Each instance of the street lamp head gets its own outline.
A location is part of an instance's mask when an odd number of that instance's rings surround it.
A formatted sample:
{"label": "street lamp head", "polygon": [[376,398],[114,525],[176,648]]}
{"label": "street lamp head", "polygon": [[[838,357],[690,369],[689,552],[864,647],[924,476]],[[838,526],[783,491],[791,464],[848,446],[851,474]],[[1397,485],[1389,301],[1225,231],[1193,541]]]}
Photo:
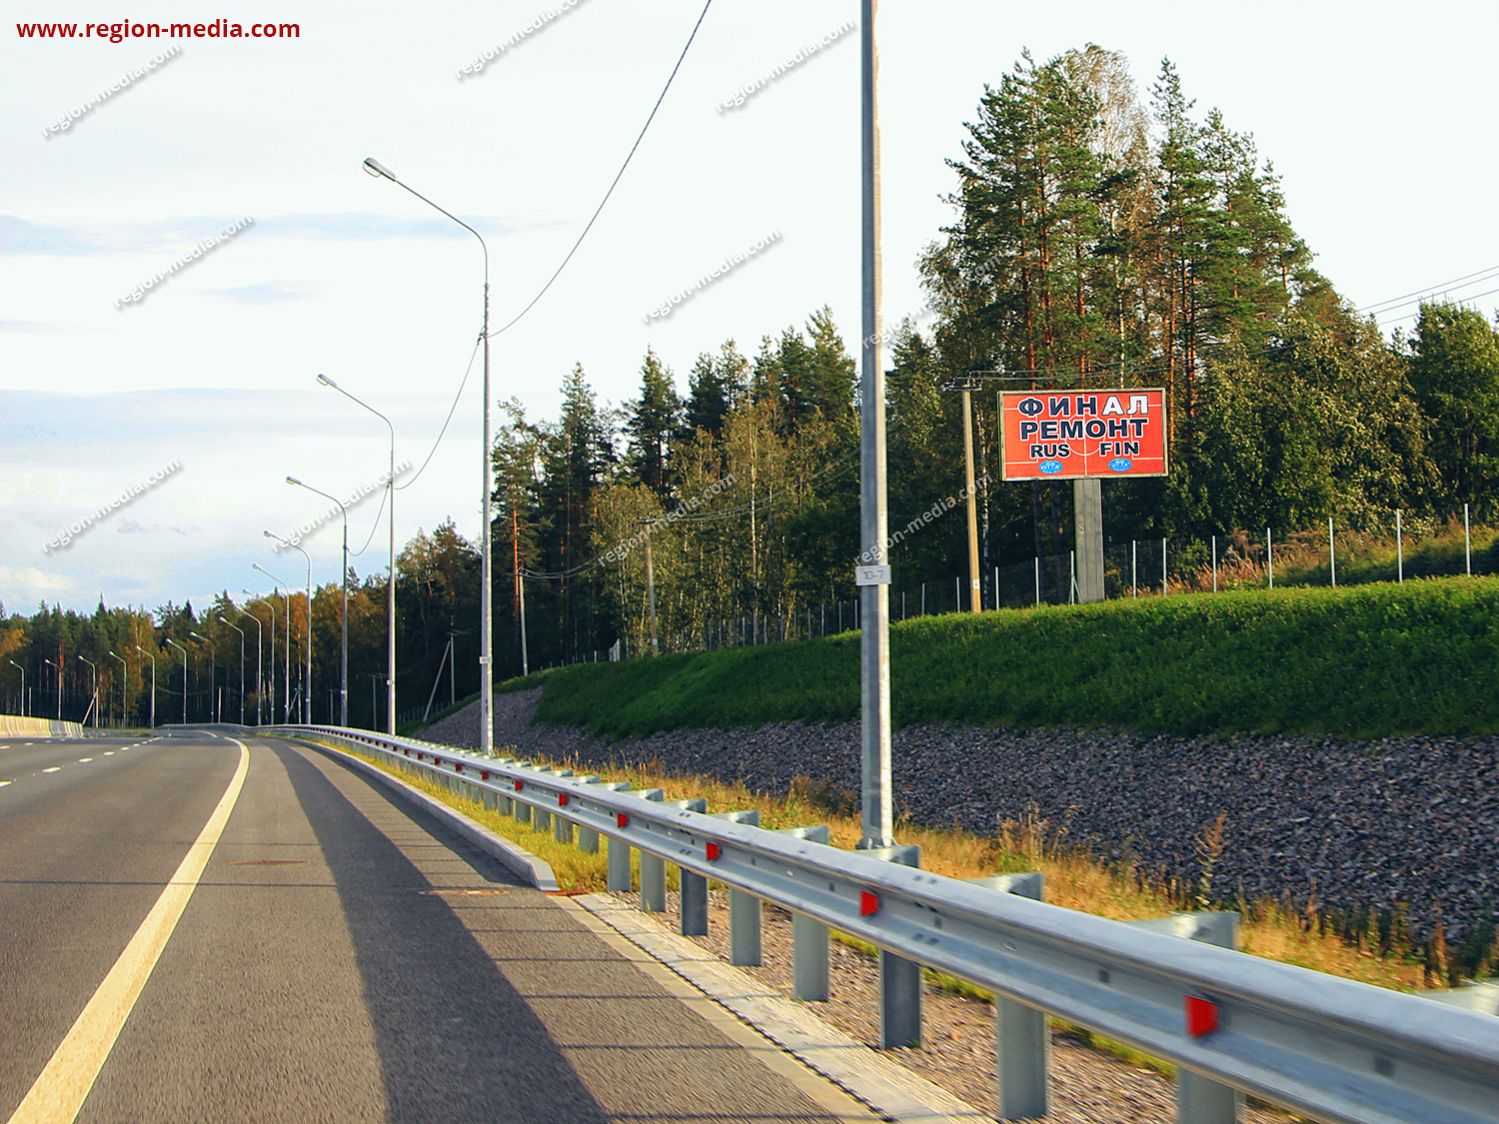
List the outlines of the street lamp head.
{"label": "street lamp head", "polygon": [[207,642],[206,638],[199,634],[195,631],[190,631],[190,637],[195,638],[201,641]]}
{"label": "street lamp head", "polygon": [[367,174],[376,177],[382,177],[395,182],[396,178],[393,172],[372,157],[366,157],[363,162],[363,167]]}
{"label": "street lamp head", "polygon": [[322,385],[332,388],[337,389],[337,385],[331,378],[320,372],[317,376],[317,381]]}
{"label": "street lamp head", "polygon": [[289,475],[285,478],[288,485],[302,486],[302,482],[294,477]]}

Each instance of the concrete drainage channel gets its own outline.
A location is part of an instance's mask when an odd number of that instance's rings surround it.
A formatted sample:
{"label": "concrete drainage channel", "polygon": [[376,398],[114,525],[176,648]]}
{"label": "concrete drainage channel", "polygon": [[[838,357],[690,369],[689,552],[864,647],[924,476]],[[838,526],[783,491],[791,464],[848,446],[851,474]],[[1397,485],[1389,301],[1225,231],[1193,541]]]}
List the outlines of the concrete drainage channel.
{"label": "concrete drainage channel", "polygon": [[[661,791],[638,792],[511,759],[484,758],[445,746],[330,727],[284,727],[281,733],[329,739],[411,774],[422,776],[593,853],[608,838],[609,889],[630,891],[630,850],[639,851],[641,909],[664,912],[668,861],[681,872],[680,927],[683,937],[707,933],[709,878],[728,886],[731,961],[758,963],[762,901],[781,906],[796,917],[792,956],[796,999],[826,998],[829,930],[832,926],[879,948],[880,1046],[909,1046],[921,1043],[923,964],[995,993],[997,1116],[1014,1119],[1046,1115],[1050,1101],[1048,1014],[1061,1018],[1178,1066],[1177,1119],[1226,1122],[1241,1117],[1244,1092],[1316,1119],[1344,1121],[1499,1121],[1499,1023],[1484,1013],[1480,987],[1432,997],[1404,995],[1214,946],[1232,940],[1232,914],[1184,915],[1161,922],[1119,923],[1031,899],[1040,890],[1034,877],[960,881],[920,870],[915,847],[851,853],[826,846],[826,829],[761,830],[750,812],[708,815],[702,800],[665,802]],[[430,808],[514,870],[536,860],[433,800]],[[907,1109],[880,1092],[847,1088],[893,1118],[934,1117],[931,1102]],[[976,1111],[932,1087],[940,1102],[934,1118],[977,1119]],[[620,903],[605,898],[595,915],[620,920]],[[700,949],[668,953],[681,964],[704,959]],[[626,924],[643,948],[640,917]],[[859,1046],[876,1063],[885,1058]]]}

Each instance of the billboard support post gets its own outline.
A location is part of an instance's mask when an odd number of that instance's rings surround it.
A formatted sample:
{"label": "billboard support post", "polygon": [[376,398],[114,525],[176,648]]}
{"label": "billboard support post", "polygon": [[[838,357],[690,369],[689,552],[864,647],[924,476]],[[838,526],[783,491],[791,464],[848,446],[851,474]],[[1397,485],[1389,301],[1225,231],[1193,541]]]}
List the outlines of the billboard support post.
{"label": "billboard support post", "polygon": [[1104,551],[1101,494],[1101,480],[1097,478],[1084,478],[1073,481],[1078,598],[1079,603],[1090,603],[1104,600]]}

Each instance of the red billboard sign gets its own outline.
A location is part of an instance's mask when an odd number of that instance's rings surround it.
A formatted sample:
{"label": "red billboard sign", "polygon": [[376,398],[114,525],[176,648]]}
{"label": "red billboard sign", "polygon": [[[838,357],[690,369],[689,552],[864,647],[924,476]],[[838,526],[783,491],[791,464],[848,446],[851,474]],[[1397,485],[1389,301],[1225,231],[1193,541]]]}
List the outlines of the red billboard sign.
{"label": "red billboard sign", "polygon": [[1167,474],[1167,434],[1164,390],[1160,389],[1121,390],[1014,391],[1001,393],[1001,427],[1003,480],[1142,477],[1163,476]]}

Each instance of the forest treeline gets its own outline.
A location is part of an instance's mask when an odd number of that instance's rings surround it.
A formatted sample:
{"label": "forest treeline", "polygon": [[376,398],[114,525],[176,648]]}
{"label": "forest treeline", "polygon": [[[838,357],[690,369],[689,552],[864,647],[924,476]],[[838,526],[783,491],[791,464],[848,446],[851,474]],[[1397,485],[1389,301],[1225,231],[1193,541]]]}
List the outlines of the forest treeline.
{"label": "forest treeline", "polygon": [[[1028,55],[983,92],[951,167],[951,217],[916,262],[930,303],[922,318],[895,323],[886,342],[890,531],[895,532],[960,493],[964,468],[958,381],[973,382],[981,566],[1065,552],[1071,541],[1071,489],[1062,483],[1006,484],[999,479],[996,392],[1021,387],[1164,387],[1167,396],[1172,470],[1166,479],[1110,481],[1103,490],[1106,537],[1193,540],[1241,528],[1304,529],[1332,517],[1351,530],[1380,531],[1399,509],[1409,527],[1440,522],[1468,502],[1476,519],[1493,517],[1499,472],[1499,330],[1481,311],[1443,302],[1423,303],[1412,327],[1388,338],[1314,267],[1312,251],[1290,222],[1280,179],[1253,140],[1214,111],[1199,113],[1169,61],[1142,95],[1121,55],[1092,45],[1040,63]],[[733,339],[708,346],[680,376],[652,350],[641,359],[637,396],[617,406],[599,400],[581,366],[564,375],[559,417],[532,419],[517,402],[504,403],[495,456],[495,659],[500,678],[519,672],[519,585],[523,586],[530,665],[604,657],[618,641],[630,655],[649,649],[648,557],[663,648],[698,647],[731,637],[804,635],[809,612],[851,595],[858,534],[857,340],[842,340],[828,307],[746,349]],[[451,632],[455,634],[458,695],[476,687],[478,550],[447,524],[406,544],[398,563],[399,710],[425,703]],[[235,620],[227,591],[210,607],[164,606],[153,614],[101,607],[91,618],[54,610],[0,620],[0,658],[24,659],[32,683],[46,680],[41,662],[141,643],[181,677],[182,653],[159,645],[195,630],[216,644],[222,690],[240,639],[216,618]],[[890,555],[899,586],[951,582],[966,566],[965,524],[960,510],[904,537]],[[362,577],[351,592],[351,716],[370,717],[371,676],[384,670],[384,579]],[[314,700],[321,719],[337,666],[337,589],[314,591]],[[291,596],[294,669],[305,624],[305,597]],[[284,603],[275,597],[247,602],[263,622],[274,608],[281,643]]]}

